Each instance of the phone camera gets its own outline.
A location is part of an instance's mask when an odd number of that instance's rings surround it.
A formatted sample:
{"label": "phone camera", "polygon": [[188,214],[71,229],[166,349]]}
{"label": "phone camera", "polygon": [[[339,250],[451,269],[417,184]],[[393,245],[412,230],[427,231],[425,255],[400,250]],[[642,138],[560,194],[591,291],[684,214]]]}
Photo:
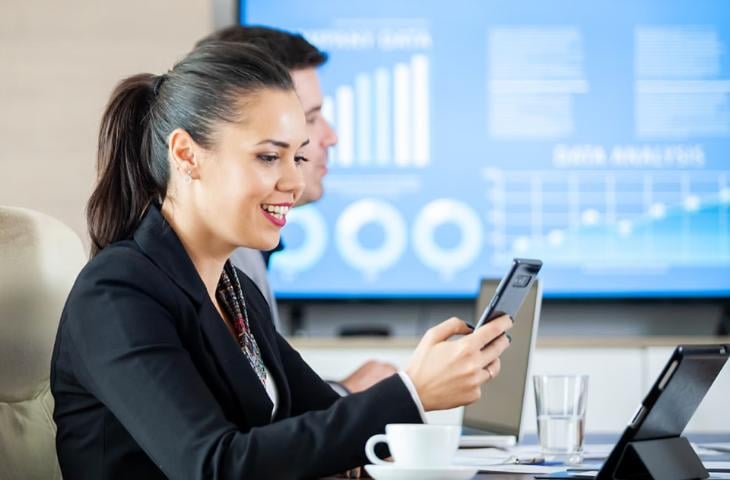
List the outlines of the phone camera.
{"label": "phone camera", "polygon": [[514,280],[512,284],[515,287],[525,287],[529,284],[531,277],[530,275],[517,275]]}

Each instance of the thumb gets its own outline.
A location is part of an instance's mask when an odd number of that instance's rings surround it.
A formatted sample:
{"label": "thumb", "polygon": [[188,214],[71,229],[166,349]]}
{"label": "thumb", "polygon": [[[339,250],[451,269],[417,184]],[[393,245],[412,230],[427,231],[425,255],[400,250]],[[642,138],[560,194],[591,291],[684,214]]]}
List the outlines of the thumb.
{"label": "thumb", "polygon": [[461,334],[469,334],[472,330],[464,321],[456,317],[452,317],[431,328],[427,331],[423,338],[423,342],[432,345],[448,340],[451,336]]}

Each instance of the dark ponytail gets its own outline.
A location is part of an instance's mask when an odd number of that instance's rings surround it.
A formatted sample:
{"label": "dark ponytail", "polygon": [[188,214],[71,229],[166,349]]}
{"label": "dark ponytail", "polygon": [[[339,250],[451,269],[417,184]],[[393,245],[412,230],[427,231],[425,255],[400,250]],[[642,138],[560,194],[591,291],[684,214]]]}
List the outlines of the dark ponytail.
{"label": "dark ponytail", "polygon": [[97,183],[87,205],[87,222],[92,243],[91,252],[92,257],[112,242],[128,238],[132,235],[149,205],[164,201],[170,175],[167,154],[167,136],[178,127],[186,130],[196,142],[205,148],[212,148],[215,128],[218,123],[241,121],[245,104],[240,98],[266,88],[293,90],[293,84],[286,68],[269,58],[253,46],[224,42],[211,42],[196,48],[165,75],[140,74],[125,79],[116,88],[102,118],[99,136],[97,167]]}
{"label": "dark ponytail", "polygon": [[152,74],[139,74],[122,81],[115,89],[103,115],[100,128],[97,158],[97,185],[89,200],[87,207],[87,218],[92,245],[91,252],[92,257],[111,242],[128,237],[134,230],[151,199],[164,194],[169,172],[151,168],[148,134],[148,126],[150,105],[154,100],[153,84],[155,80]]}

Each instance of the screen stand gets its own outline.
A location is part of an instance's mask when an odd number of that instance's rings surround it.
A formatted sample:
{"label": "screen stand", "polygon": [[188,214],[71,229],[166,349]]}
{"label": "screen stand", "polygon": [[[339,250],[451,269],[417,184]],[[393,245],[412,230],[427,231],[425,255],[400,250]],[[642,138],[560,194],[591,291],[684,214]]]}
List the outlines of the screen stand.
{"label": "screen stand", "polygon": [[628,443],[619,461],[612,480],[637,480],[641,479],[666,480],[688,480],[709,478],[709,474],[686,438],[682,437],[673,437],[664,439],[637,441]]}
{"label": "screen stand", "polygon": [[726,305],[724,308],[715,333],[719,336],[730,336],[730,305]]}
{"label": "screen stand", "polygon": [[306,335],[304,321],[303,307],[297,303],[293,303],[290,308],[289,317],[289,333],[292,335]]}

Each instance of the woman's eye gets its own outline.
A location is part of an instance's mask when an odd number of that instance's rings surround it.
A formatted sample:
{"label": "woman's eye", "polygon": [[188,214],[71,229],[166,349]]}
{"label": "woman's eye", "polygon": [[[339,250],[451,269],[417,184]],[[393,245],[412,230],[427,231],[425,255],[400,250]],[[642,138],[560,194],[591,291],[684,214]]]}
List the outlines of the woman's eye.
{"label": "woman's eye", "polygon": [[307,162],[308,160],[309,159],[303,156],[295,156],[295,161],[296,163]]}
{"label": "woman's eye", "polygon": [[261,154],[257,157],[261,160],[268,163],[271,162],[278,160],[278,156],[277,155],[265,154]]}

